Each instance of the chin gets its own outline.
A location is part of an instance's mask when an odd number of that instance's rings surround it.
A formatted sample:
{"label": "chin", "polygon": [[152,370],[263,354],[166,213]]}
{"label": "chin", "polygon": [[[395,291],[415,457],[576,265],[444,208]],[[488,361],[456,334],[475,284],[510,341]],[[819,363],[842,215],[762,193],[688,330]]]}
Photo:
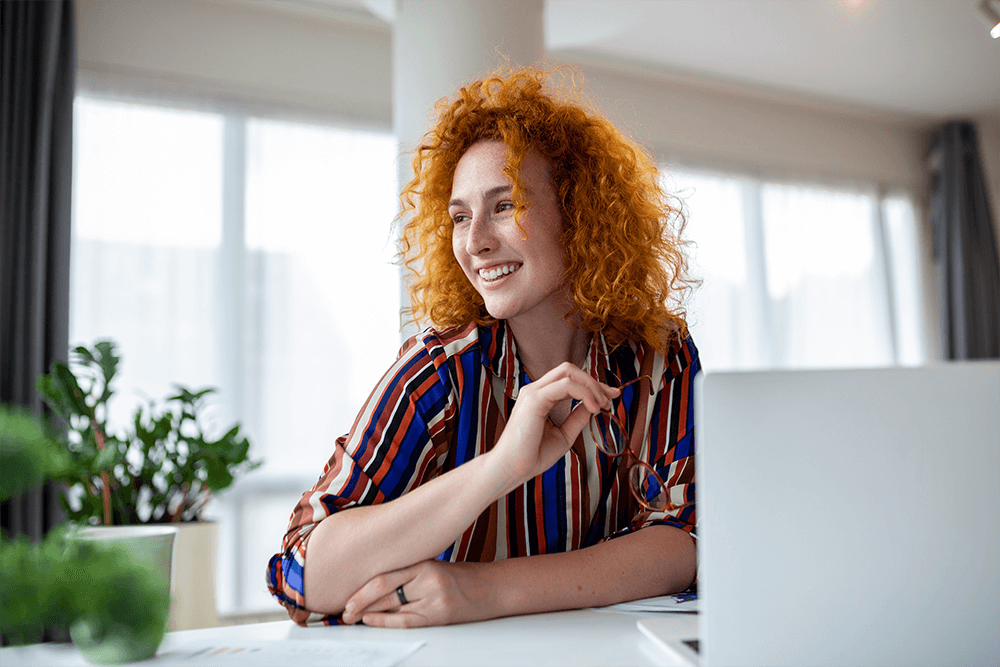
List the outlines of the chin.
{"label": "chin", "polygon": [[499,320],[504,320],[508,319],[512,315],[504,309],[491,308],[487,305],[485,309],[488,315],[494,319]]}
{"label": "chin", "polygon": [[498,320],[506,320],[517,315],[519,311],[516,306],[508,303],[498,303],[485,300],[484,308],[491,317]]}

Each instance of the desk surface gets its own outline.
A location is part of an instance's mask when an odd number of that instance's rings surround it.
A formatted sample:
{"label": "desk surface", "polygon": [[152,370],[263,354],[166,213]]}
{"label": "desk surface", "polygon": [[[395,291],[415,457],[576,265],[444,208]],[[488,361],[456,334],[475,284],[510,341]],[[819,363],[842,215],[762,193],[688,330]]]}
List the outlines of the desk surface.
{"label": "desk surface", "polygon": [[[186,643],[206,641],[249,641],[294,639],[298,640],[319,639],[425,641],[425,645],[401,663],[405,667],[463,665],[667,665],[676,664],[637,630],[636,621],[650,615],[585,609],[534,615],[512,617],[452,626],[401,630],[374,628],[362,626],[326,626],[303,628],[287,621],[184,631],[169,633],[160,651],[181,647]],[[0,650],[0,661],[5,665],[87,665],[79,653],[69,645],[34,645]],[[697,615],[686,613],[661,614],[676,623],[678,631],[697,636]],[[156,661],[138,663],[155,667]]]}

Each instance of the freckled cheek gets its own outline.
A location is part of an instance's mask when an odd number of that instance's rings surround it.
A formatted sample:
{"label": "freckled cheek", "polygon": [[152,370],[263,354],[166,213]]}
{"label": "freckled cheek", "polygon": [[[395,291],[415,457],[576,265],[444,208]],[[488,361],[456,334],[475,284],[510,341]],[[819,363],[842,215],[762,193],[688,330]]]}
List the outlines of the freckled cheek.
{"label": "freckled cheek", "polygon": [[458,235],[452,235],[452,247],[453,255],[460,266],[463,262],[464,250],[464,246]]}
{"label": "freckled cheek", "polygon": [[453,237],[452,249],[454,259],[462,271],[471,282],[472,278],[472,273],[468,264],[469,258],[465,252],[463,244],[458,241],[457,237]]}

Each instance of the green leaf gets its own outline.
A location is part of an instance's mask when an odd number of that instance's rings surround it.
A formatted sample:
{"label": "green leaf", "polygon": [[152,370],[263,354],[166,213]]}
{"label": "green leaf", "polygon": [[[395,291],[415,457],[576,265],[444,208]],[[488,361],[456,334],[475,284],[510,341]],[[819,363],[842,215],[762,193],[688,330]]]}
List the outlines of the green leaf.
{"label": "green leaf", "polygon": [[118,364],[120,360],[116,353],[116,346],[114,342],[110,340],[101,340],[94,345],[97,352],[98,362],[106,385],[110,385],[111,381],[116,374]]}
{"label": "green leaf", "polygon": [[57,387],[51,375],[47,374],[41,374],[36,379],[35,386],[44,401],[56,415],[64,419],[69,420],[70,416],[73,412],[71,408],[67,410],[63,396]]}
{"label": "green leaf", "polygon": [[81,365],[85,366],[96,365],[97,361],[90,349],[84,346],[76,346],[73,351],[78,357],[77,362]]}
{"label": "green leaf", "polygon": [[84,400],[84,393],[80,387],[76,377],[66,364],[58,361],[53,363],[53,373],[56,386],[61,393],[67,406],[71,408],[75,414],[79,414],[92,418],[94,414]]}
{"label": "green leaf", "polygon": [[194,404],[204,397],[217,391],[215,387],[206,387],[193,393],[189,388],[182,385],[174,384],[175,394],[167,398],[167,401],[177,401],[186,404]]}
{"label": "green leaf", "polygon": [[0,499],[4,500],[39,486],[44,480],[64,474],[72,465],[68,455],[64,449],[45,434],[42,424],[36,415],[4,405],[0,409]]}
{"label": "green leaf", "polygon": [[103,472],[111,470],[113,467],[124,461],[125,457],[125,453],[119,447],[106,445],[103,449],[98,451],[93,463],[93,468],[95,472]]}

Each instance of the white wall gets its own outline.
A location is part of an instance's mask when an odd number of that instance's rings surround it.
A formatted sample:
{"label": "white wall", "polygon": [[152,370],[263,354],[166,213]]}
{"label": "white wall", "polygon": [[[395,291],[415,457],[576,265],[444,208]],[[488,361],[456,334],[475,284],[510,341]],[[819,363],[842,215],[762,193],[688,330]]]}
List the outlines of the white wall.
{"label": "white wall", "polygon": [[826,179],[863,181],[918,192],[923,185],[924,130],[920,119],[796,99],[761,90],[758,95],[739,94],[705,82],[675,80],[653,72],[631,71],[571,55],[565,59],[583,64],[588,87],[604,100],[610,114],[628,127],[656,153],[665,158],[756,172],[803,175]]}
{"label": "white wall", "polygon": [[216,98],[239,102],[256,111],[283,111],[291,108],[385,129],[391,128],[391,35],[388,28],[344,23],[327,16],[283,11],[268,3],[227,0],[150,0],[119,2],[112,0],[77,0],[79,80],[86,90],[114,89],[124,84],[197,101]]}

